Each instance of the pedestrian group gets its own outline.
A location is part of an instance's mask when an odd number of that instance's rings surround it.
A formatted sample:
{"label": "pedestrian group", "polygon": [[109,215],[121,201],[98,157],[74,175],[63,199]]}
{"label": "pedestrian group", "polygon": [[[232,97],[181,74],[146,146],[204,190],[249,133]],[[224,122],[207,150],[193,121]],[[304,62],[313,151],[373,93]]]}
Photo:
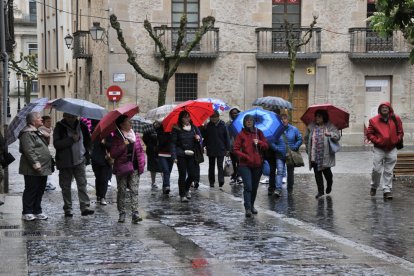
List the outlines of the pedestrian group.
{"label": "pedestrian group", "polygon": [[[180,201],[187,204],[191,199],[191,187],[198,189],[200,178],[200,163],[204,160],[202,154],[205,147],[208,160],[208,176],[209,186],[223,188],[225,176],[223,168],[225,158],[229,158],[232,169],[230,177],[230,185],[242,184],[245,216],[250,217],[258,212],[254,206],[265,160],[270,165],[268,195],[279,197],[282,192],[283,177],[287,176],[287,192],[290,196],[294,187],[294,169],[297,165],[292,157],[304,143],[308,159],[309,170],[313,170],[317,188],[316,200],[332,192],[333,182],[333,174],[331,168],[335,166],[335,150],[332,145],[339,142],[341,135],[337,128],[330,120],[328,112],[322,108],[314,112],[314,121],[308,124],[303,139],[299,129],[289,123],[289,117],[278,109],[273,110],[282,121],[283,131],[279,138],[272,141],[267,140],[261,130],[256,127],[254,116],[247,114],[242,119],[244,128],[237,134],[230,130],[232,122],[240,115],[241,110],[237,107],[232,107],[229,112],[230,120],[226,123],[220,119],[220,115],[216,110],[206,124],[198,127],[192,123],[190,114],[185,110],[180,112],[177,123],[170,132],[165,132],[160,121],[154,122],[152,131],[144,134],[142,140],[139,134],[133,131],[130,119],[127,115],[120,115],[116,120],[116,130],[106,138],[92,142],[89,129],[77,116],[65,113],[52,131],[49,116],[41,117],[41,113],[33,112],[28,114],[26,118],[27,125],[20,133],[19,150],[21,154],[19,171],[24,177],[25,186],[23,194],[23,219],[27,221],[48,219],[47,215],[43,212],[41,202],[46,186],[51,190],[55,188],[48,178],[56,167],[59,172],[59,185],[62,191],[64,217],[73,217],[71,183],[74,178],[76,182],[81,215],[86,217],[95,213],[90,207],[90,199],[87,193],[86,166],[91,163],[94,171],[97,203],[107,206],[106,195],[109,181],[114,173],[117,181],[117,207],[119,214],[118,223],[124,223],[127,215],[127,206],[126,202],[128,197],[132,224],[143,220],[138,211],[138,195],[140,175],[144,172],[145,164],[151,175],[151,187],[157,190],[156,174],[162,174],[162,193],[167,197],[171,190],[170,174],[175,163],[178,169],[178,184]],[[377,115],[369,120],[367,139],[373,143],[373,165],[370,195],[374,197],[381,183],[385,199],[392,199],[392,176],[397,157],[397,147],[400,148],[404,133],[400,117],[396,115],[388,101],[379,105]],[[49,149],[51,143],[57,153],[53,159]],[[92,129],[98,122],[93,120]],[[0,141],[4,146],[4,140],[2,136]]]}

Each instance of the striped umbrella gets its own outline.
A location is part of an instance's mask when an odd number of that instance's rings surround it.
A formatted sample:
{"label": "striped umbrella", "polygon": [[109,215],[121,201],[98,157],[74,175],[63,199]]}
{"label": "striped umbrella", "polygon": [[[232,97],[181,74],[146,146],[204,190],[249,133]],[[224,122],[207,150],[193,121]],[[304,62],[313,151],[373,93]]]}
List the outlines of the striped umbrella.
{"label": "striped umbrella", "polygon": [[273,96],[269,96],[265,97],[257,98],[252,105],[256,106],[260,106],[264,108],[272,110],[277,108],[280,109],[287,109],[292,110],[293,108],[292,104],[288,101],[280,97]]}
{"label": "striped umbrella", "polygon": [[7,129],[6,138],[7,145],[11,144],[18,139],[18,137],[22,129],[27,125],[26,121],[26,117],[29,113],[34,112],[41,112],[45,107],[48,101],[48,98],[40,98],[23,107],[19,112],[13,119]]}

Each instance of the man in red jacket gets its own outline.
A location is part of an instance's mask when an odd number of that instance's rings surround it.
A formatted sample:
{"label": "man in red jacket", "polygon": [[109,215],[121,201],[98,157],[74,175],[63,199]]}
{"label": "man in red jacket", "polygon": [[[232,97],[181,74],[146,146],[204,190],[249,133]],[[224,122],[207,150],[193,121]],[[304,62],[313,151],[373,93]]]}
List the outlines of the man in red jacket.
{"label": "man in red jacket", "polygon": [[374,152],[373,161],[373,166],[371,188],[370,195],[374,197],[382,177],[382,187],[385,199],[392,199],[392,182],[393,170],[397,160],[397,151],[396,146],[398,142],[402,140],[404,135],[402,122],[399,116],[395,115],[392,107],[389,102],[382,102],[379,106],[377,115],[369,120],[369,126],[367,132],[367,137],[374,145],[373,154]]}

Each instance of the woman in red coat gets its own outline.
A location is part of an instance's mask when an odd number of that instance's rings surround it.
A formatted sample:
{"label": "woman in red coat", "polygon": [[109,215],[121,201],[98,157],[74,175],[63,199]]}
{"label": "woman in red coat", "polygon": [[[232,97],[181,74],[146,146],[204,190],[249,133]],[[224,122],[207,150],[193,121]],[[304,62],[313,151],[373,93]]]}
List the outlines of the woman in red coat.
{"label": "woman in red coat", "polygon": [[240,161],[238,171],[243,180],[244,188],[244,192],[243,192],[245,212],[246,217],[250,217],[254,214],[258,213],[254,206],[260,179],[262,172],[263,159],[262,155],[262,151],[268,149],[268,143],[262,132],[254,126],[254,117],[248,114],[243,119],[243,129],[237,136],[234,143],[233,148],[234,153],[239,157]]}

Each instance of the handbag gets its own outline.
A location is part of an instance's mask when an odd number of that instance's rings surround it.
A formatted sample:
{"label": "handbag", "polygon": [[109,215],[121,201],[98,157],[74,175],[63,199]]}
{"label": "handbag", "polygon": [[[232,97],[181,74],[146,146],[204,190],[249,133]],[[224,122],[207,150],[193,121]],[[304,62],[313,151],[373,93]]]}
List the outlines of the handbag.
{"label": "handbag", "polygon": [[304,166],[304,161],[300,153],[301,152],[291,150],[287,142],[287,139],[285,134],[284,133],[282,134],[286,147],[286,152],[287,150],[286,157],[286,164],[289,166],[297,167],[301,167]]}
{"label": "handbag", "polygon": [[223,172],[224,170],[224,176],[227,177],[231,176],[234,172],[234,170],[232,162],[230,158],[229,157],[225,157]]}
{"label": "handbag", "polygon": [[[400,141],[398,141],[398,143],[396,145],[397,150],[402,149],[404,147],[403,143],[403,139],[402,137]],[[398,135],[398,124],[395,116],[391,116],[391,117],[394,122],[396,126],[396,127],[397,137]]]}
{"label": "handbag", "polygon": [[338,141],[334,141],[332,138],[328,138],[330,152],[334,154],[335,153],[341,150],[341,146]]}
{"label": "handbag", "polygon": [[[131,160],[129,160],[126,162],[118,165],[116,171],[115,175],[120,176],[125,176],[130,175],[135,171],[133,163],[135,150],[134,149],[134,144],[131,144],[131,143],[127,145],[127,149],[128,147],[128,146],[132,145],[132,151]],[[125,136],[120,132],[125,141],[126,140]],[[128,152],[128,149],[127,150]]]}
{"label": "handbag", "polygon": [[194,151],[193,149],[194,153],[194,158],[196,163],[199,164],[203,162],[204,162],[204,157],[203,152],[201,146],[199,142],[195,142]]}
{"label": "handbag", "polygon": [[7,167],[10,164],[15,161],[15,157],[9,152],[6,153],[8,154],[4,154],[4,160],[1,165],[2,165],[3,168]]}

